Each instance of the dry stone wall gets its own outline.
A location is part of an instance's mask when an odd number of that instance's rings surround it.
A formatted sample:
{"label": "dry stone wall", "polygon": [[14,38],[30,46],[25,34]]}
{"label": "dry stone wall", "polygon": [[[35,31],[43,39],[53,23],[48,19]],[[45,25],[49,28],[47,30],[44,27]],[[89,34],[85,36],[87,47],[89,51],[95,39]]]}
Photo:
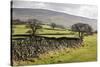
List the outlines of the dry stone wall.
{"label": "dry stone wall", "polygon": [[76,48],[81,46],[82,44],[82,39],[78,38],[73,38],[63,37],[59,38],[49,37],[37,36],[33,36],[35,37],[27,38],[16,38],[12,40],[12,59],[15,60],[27,60],[29,58],[35,58],[39,56],[39,54],[41,54],[45,52],[57,49],[66,48]]}

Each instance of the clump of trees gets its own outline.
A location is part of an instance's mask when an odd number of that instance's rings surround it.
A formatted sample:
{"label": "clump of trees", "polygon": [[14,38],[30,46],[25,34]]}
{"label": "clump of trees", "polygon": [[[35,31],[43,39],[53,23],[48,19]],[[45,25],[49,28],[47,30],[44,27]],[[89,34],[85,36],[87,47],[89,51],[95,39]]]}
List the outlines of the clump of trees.
{"label": "clump of trees", "polygon": [[78,32],[79,33],[79,37],[83,39],[84,35],[84,33],[90,34],[90,32],[91,34],[93,30],[92,27],[88,24],[81,23],[77,23],[71,26],[72,31]]}

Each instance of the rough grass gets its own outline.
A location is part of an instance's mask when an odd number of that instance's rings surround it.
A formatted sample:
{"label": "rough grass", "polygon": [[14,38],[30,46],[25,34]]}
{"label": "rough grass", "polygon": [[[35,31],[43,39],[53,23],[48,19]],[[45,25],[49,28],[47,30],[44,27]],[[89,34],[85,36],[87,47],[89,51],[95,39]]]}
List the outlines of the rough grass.
{"label": "rough grass", "polygon": [[47,64],[62,63],[68,63],[77,62],[81,62],[96,61],[97,59],[97,36],[95,33],[94,35],[85,37],[84,40],[84,44],[83,42],[84,46],[79,48],[74,49],[70,48],[66,48],[58,50],[48,52],[48,53],[41,54],[39,58],[38,59],[34,58],[33,60],[33,58],[29,61],[18,61],[13,64],[16,65],[30,65],[28,64],[32,65],[43,64]]}

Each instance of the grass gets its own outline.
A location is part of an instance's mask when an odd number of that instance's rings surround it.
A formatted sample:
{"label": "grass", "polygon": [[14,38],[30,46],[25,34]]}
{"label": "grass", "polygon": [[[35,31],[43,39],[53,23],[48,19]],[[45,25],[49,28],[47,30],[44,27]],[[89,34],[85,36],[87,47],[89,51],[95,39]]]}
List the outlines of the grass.
{"label": "grass", "polygon": [[66,48],[58,50],[50,51],[47,53],[41,54],[39,58],[35,59],[37,58],[32,59],[34,58],[30,59],[33,61],[18,61],[14,64],[16,65],[18,64],[19,65],[28,65],[26,64],[30,65],[28,64],[32,65],[43,64],[48,64],[63,63],[68,63],[77,62],[81,62],[96,61],[97,59],[97,35],[95,34],[91,36],[86,36],[84,39],[84,44],[83,42],[84,46],[85,47],[82,47],[74,49],[70,48]]}
{"label": "grass", "polygon": [[[47,25],[42,25],[43,28],[37,30],[37,34],[42,35],[40,36],[53,37],[78,37],[76,35],[78,34],[75,32],[70,31],[66,29],[57,28],[53,29],[49,26]],[[30,29],[31,28],[26,28],[26,25],[24,24],[22,25],[15,25],[11,26],[14,28],[12,28],[14,31],[13,35],[24,34],[31,34],[26,32],[29,31]],[[11,37],[14,38],[20,38],[18,37]],[[25,38],[24,36],[23,38]],[[21,36],[21,38],[22,38],[22,37]]]}
{"label": "grass", "polygon": [[[43,28],[37,30],[38,34],[68,34],[73,33],[73,32],[66,29],[55,28],[55,29],[50,28],[50,26],[44,25],[42,26]],[[30,28],[26,28],[26,25],[13,25],[13,28],[12,28],[14,31],[13,35],[14,34],[28,34],[30,33],[26,33],[29,29],[30,31]],[[14,28],[14,26],[15,26],[15,27]]]}
{"label": "grass", "polygon": [[[55,54],[57,51],[53,52],[55,53],[51,55],[49,55],[46,57],[45,53],[44,56],[40,57],[43,59],[41,60],[37,60],[40,61],[43,63],[44,60],[44,64],[47,63],[47,64],[50,63],[63,63],[76,62],[81,62],[92,61],[96,61],[97,56],[96,51],[97,50],[96,47],[97,46],[96,43],[97,45],[96,39],[96,35],[91,36],[85,37],[84,42],[84,47],[82,47],[78,49],[68,49],[70,50],[66,49],[66,51],[64,50],[58,51],[58,54],[58,55]],[[49,58],[52,56],[53,56],[53,58]],[[40,64],[42,63],[37,63]]]}
{"label": "grass", "polygon": [[75,35],[40,35],[42,36],[49,37],[53,37],[57,38],[62,37],[79,37]]}
{"label": "grass", "polygon": [[[54,37],[55,36],[55,37],[59,37],[60,34],[60,37],[75,37],[75,36],[78,36],[78,32],[74,32],[69,29],[62,29],[62,28],[58,28],[57,27],[53,29],[53,28],[50,27],[49,25],[41,25],[43,27],[40,29],[38,29],[36,33],[37,35],[47,36],[47,37]],[[28,32],[29,30],[32,30],[31,29],[26,27],[27,26],[26,24],[21,24],[21,25],[12,25],[12,30],[13,30],[13,32],[12,35],[25,35],[26,34],[26,35],[31,33]],[[56,35],[56,36],[55,35]]]}

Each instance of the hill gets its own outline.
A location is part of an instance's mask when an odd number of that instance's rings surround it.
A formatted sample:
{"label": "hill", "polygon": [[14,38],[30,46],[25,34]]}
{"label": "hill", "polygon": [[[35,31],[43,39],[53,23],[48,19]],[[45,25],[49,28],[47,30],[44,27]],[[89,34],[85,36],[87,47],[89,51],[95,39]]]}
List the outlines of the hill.
{"label": "hill", "polygon": [[26,21],[28,19],[34,19],[32,18],[38,19],[42,21],[44,22],[42,23],[48,23],[46,24],[51,23],[53,23],[51,22],[62,25],[68,28],[72,25],[79,22],[85,23],[91,25],[94,30],[98,29],[97,28],[97,20],[95,19],[91,19],[83,17],[77,16],[72,15],[60,12],[53,11],[44,9],[36,9],[22,8],[11,8],[13,9],[12,13],[13,17],[13,19],[19,19],[23,21]]}

